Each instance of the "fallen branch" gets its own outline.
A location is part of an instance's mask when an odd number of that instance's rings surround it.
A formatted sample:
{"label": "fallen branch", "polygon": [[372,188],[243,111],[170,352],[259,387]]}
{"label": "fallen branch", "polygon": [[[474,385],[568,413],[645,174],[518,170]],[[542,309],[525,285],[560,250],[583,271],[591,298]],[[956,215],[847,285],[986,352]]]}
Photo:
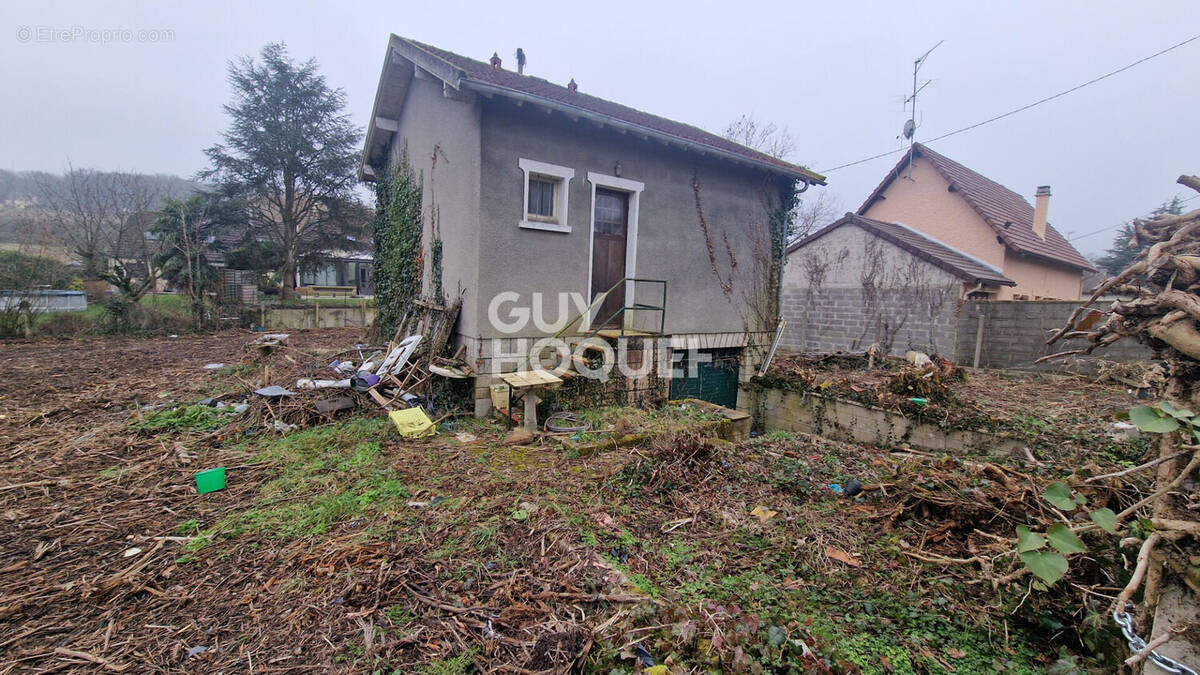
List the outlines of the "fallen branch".
{"label": "fallen branch", "polygon": [[1117,515],[1117,521],[1121,522],[1143,506],[1157,499],[1163,495],[1177,488],[1196,467],[1200,465],[1200,451],[1194,453],[1191,460],[1181,473],[1171,482],[1140,501],[1127,508]]}
{"label": "fallen branch", "polygon": [[1092,477],[1085,480],[1086,484],[1110,478],[1115,478],[1137,472],[1157,465],[1161,463],[1182,457],[1187,455],[1192,451],[1189,450],[1158,458],[1134,467],[1111,473]]}
{"label": "fallen branch", "polygon": [[1135,569],[1128,583],[1118,596],[1114,604],[1115,611],[1123,611],[1136,591],[1141,585],[1146,573],[1149,563],[1150,554],[1161,539],[1161,534],[1153,533],[1143,542],[1137,557]]}
{"label": "fallen branch", "polygon": [[116,663],[108,659],[85,652],[73,650],[62,647],[57,647],[53,652],[58,655],[79,659],[103,666],[107,670],[118,672],[123,672],[129,668],[129,664],[122,664]]}

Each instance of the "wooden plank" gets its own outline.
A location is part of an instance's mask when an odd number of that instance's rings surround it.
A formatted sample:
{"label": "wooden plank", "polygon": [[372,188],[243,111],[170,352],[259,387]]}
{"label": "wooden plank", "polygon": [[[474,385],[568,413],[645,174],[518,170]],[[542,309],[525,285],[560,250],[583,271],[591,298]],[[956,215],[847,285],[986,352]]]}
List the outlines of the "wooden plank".
{"label": "wooden plank", "polygon": [[551,373],[547,371],[520,371],[501,374],[500,378],[511,387],[515,389],[520,389],[561,384],[562,380]]}

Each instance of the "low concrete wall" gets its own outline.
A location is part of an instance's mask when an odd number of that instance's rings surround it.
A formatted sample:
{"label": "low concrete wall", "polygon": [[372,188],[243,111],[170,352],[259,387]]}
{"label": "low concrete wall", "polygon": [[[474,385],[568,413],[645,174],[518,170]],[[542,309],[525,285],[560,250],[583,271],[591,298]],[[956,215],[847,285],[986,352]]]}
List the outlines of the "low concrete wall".
{"label": "low concrete wall", "polygon": [[919,449],[931,451],[1004,456],[1022,452],[1023,443],[1000,435],[985,432],[943,429],[933,424],[910,419],[898,413],[841,399],[826,397],[809,392],[795,392],[772,389],[743,389],[739,394],[739,409],[754,415],[764,430],[784,430],[817,434],[843,441],[883,446],[906,445]]}
{"label": "low concrete wall", "polygon": [[319,303],[312,308],[275,308],[263,310],[251,310],[251,320],[269,330],[297,330],[317,328],[352,327],[367,327],[373,324],[376,314],[375,307],[321,307]]}
{"label": "low concrete wall", "polygon": [[[1122,340],[1111,346],[1097,350],[1092,357],[1075,357],[1039,364],[1033,363],[1040,357],[1059,352],[1086,347],[1088,342],[1077,339],[1046,345],[1045,340],[1063,325],[1081,301],[974,301],[962,304],[958,317],[958,335],[955,362],[964,365],[973,365],[977,342],[979,346],[979,366],[987,368],[1062,370],[1094,374],[1102,361],[1128,362],[1152,359],[1152,353],[1147,347],[1131,339]],[[981,314],[983,318],[982,339],[977,341]]]}

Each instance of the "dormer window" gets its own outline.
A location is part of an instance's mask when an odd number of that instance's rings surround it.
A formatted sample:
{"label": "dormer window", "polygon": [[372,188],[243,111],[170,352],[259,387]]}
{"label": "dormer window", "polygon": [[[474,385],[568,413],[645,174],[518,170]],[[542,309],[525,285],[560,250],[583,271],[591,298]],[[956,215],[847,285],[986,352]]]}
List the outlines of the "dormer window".
{"label": "dormer window", "polygon": [[523,219],[518,223],[521,228],[568,233],[572,230],[567,220],[568,210],[569,182],[574,176],[574,169],[521,158],[518,163],[524,175]]}

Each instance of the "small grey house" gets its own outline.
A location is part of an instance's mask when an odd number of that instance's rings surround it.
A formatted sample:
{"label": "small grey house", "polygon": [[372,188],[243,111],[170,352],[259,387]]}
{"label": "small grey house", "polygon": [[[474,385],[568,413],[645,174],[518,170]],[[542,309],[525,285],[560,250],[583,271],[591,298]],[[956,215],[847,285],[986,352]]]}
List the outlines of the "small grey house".
{"label": "small grey house", "polygon": [[[685,124],[658,117],[586,93],[586,83],[563,86],[505,68],[497,55],[486,63],[393,35],[388,45],[364,147],[360,178],[375,181],[406,156],[423,184],[425,294],[431,293],[430,242],[440,238],[443,247],[442,284],[448,294],[466,290],[455,339],[485,374],[511,371],[517,366],[505,356],[519,352],[527,342],[557,333],[568,320],[583,315],[569,330],[574,336],[595,333],[617,341],[623,335],[664,336],[673,350],[705,349],[727,362],[743,355],[746,346],[772,329],[755,312],[769,267],[771,213],[794,191],[825,182],[820,175]],[[489,378],[477,380],[477,411],[487,409]]]}
{"label": "small grey house", "polygon": [[784,274],[782,313],[787,323],[781,345],[785,350],[814,352],[861,351],[876,343],[886,352],[903,354],[910,349],[954,358],[958,307],[963,298],[982,298],[1016,284],[995,267],[901,223],[887,222],[847,213],[844,217],[787,247],[788,262]]}

